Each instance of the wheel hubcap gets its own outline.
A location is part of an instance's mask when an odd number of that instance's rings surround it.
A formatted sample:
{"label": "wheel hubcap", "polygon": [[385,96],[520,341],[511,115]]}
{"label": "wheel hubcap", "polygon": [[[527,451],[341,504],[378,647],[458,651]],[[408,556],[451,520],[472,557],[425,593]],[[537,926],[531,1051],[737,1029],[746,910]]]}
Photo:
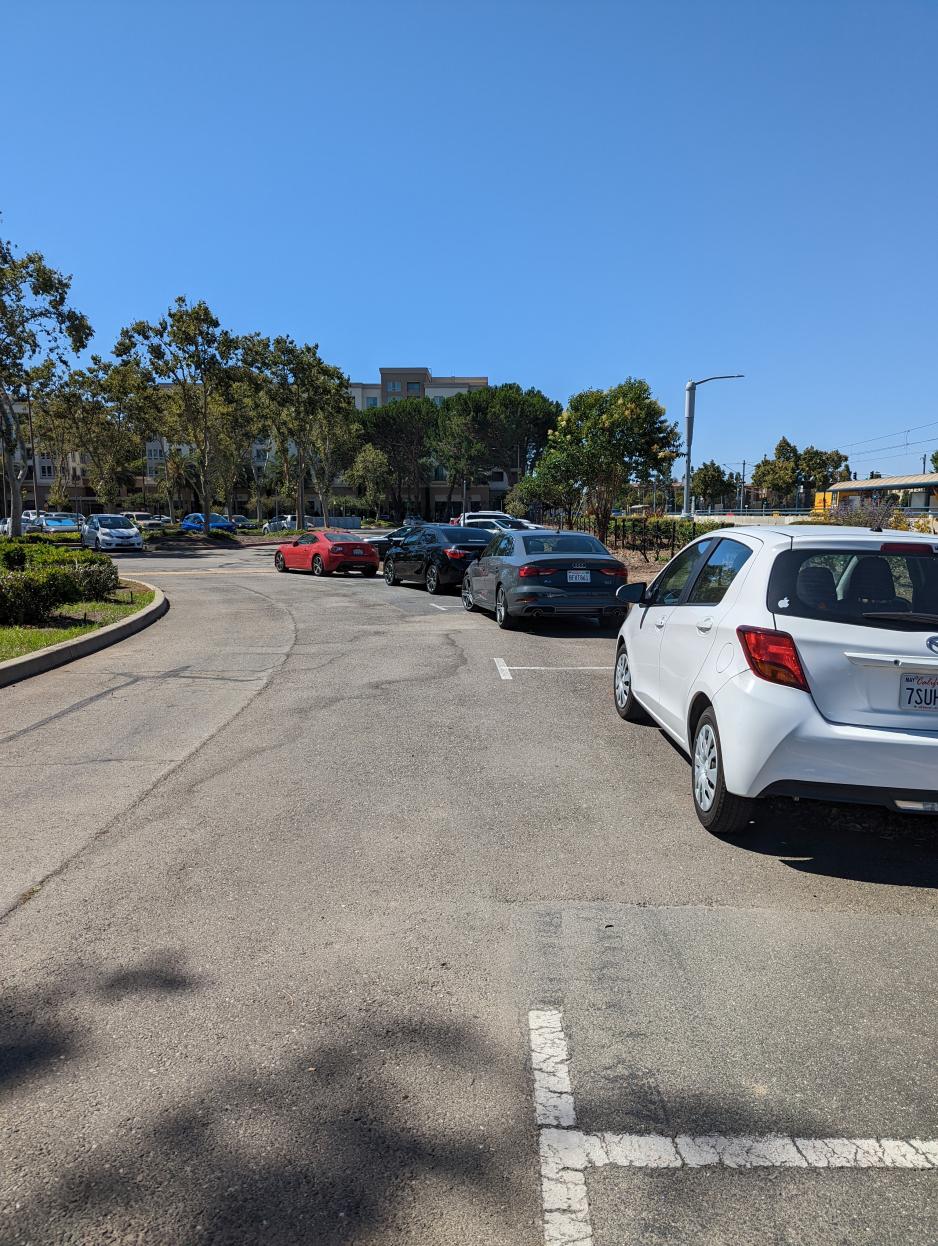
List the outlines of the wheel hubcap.
{"label": "wheel hubcap", "polygon": [[436,586],[437,577],[436,572],[432,567],[427,574],[427,585],[432,591]]}
{"label": "wheel hubcap", "polygon": [[623,649],[617,658],[615,674],[615,696],[617,705],[622,709],[626,704],[630,695],[631,685],[630,670],[626,653]]}
{"label": "wheel hubcap", "polygon": [[388,564],[385,568],[385,578],[388,583],[392,583],[393,579],[393,564]]}
{"label": "wheel hubcap", "polygon": [[496,614],[498,622],[500,623],[504,620],[505,614],[505,604],[503,595],[500,590],[496,602]]}
{"label": "wheel hubcap", "polygon": [[694,792],[696,801],[700,809],[705,813],[709,811],[714,801],[717,780],[718,754],[715,734],[710,724],[705,724],[697,736],[694,752]]}
{"label": "wheel hubcap", "polygon": [[473,604],[472,589],[467,579],[463,584],[462,595],[463,604],[468,608],[471,608]]}

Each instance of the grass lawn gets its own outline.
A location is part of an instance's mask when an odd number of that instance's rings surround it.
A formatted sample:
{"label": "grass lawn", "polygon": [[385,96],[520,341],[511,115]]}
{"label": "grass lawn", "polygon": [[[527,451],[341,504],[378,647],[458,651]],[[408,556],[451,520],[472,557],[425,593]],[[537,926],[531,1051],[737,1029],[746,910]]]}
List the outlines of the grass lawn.
{"label": "grass lawn", "polygon": [[16,658],[53,644],[78,637],[133,614],[153,600],[153,592],[129,582],[122,582],[121,586],[109,600],[80,602],[62,608],[61,613],[49,621],[50,626],[0,626],[0,661]]}

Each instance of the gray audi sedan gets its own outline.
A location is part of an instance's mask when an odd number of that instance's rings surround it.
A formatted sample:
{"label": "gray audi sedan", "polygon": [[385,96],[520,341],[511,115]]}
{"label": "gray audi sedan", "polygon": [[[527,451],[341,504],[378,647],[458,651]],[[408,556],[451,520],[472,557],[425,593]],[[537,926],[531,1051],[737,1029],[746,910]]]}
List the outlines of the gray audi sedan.
{"label": "gray audi sedan", "polygon": [[618,624],[626,612],[614,596],[627,579],[627,569],[598,539],[589,534],[571,531],[530,530],[525,532],[504,532],[493,537],[477,561],[468,568],[462,584],[463,605],[469,611],[479,608],[493,611],[499,627],[509,629],[521,618],[555,617],[572,615],[589,616]]}

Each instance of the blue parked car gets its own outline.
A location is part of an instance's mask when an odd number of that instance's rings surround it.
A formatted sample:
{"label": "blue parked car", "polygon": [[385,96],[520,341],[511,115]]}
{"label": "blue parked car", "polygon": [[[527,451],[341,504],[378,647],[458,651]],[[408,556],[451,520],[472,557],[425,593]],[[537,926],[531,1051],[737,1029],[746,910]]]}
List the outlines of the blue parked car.
{"label": "blue parked car", "polygon": [[[233,534],[237,531],[235,524],[225,517],[216,513],[212,513],[209,518],[209,530],[222,531]],[[197,532],[204,530],[204,517],[202,513],[193,513],[186,516],[180,524],[181,531]]]}
{"label": "blue parked car", "polygon": [[60,512],[62,513],[46,513],[42,515],[40,522],[42,531],[51,534],[78,533],[79,529],[75,516],[70,513]]}

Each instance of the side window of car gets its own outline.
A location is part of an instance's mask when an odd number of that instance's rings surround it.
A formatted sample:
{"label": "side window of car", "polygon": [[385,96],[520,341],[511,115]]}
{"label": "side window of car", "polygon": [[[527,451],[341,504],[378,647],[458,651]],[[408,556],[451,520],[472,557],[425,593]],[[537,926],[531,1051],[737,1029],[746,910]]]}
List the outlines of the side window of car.
{"label": "side window of car", "polygon": [[662,574],[655,586],[653,605],[674,605],[678,603],[697,563],[709,550],[713,544],[711,538],[689,546],[676,556]]}
{"label": "side window of car", "polygon": [[484,558],[496,556],[499,547],[501,543],[501,537],[496,537],[489,541],[488,545],[484,549],[480,557]]}
{"label": "side window of car", "polygon": [[514,550],[514,538],[509,535],[505,535],[498,540],[497,549],[497,556],[502,557],[508,557],[512,555]]}
{"label": "side window of car", "polygon": [[402,544],[409,548],[415,547],[421,539],[421,533],[417,532],[413,532],[404,537]]}
{"label": "side window of car", "polygon": [[738,573],[754,552],[748,547],[737,541],[728,538],[720,541],[701,569],[687,599],[687,604],[716,605],[720,603]]}

